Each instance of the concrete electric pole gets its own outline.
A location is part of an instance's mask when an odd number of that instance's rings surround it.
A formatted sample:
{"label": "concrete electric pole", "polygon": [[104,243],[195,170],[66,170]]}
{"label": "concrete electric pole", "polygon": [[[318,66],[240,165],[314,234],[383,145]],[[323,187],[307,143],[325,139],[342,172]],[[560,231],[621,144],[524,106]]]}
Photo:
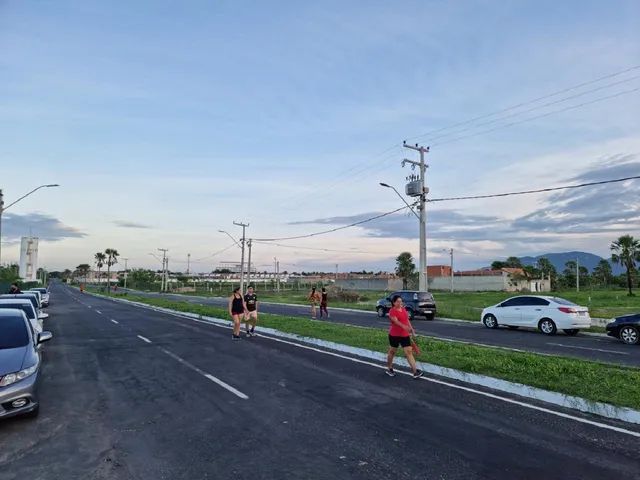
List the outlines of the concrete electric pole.
{"label": "concrete electric pole", "polygon": [[162,265],[161,289],[161,292],[165,292],[167,289],[167,270],[168,260],[166,256],[168,249],[157,248],[159,249],[157,250],[163,252]]}
{"label": "concrete electric pole", "polygon": [[241,255],[240,278],[240,287],[242,291],[244,296],[244,269],[245,249],[246,239],[245,232],[246,234],[246,229],[250,224],[245,224],[241,222],[233,222],[234,225],[242,227],[241,250],[242,251]]}
{"label": "concrete electric pole", "polygon": [[124,288],[126,291],[127,286],[128,268],[128,262],[129,258],[124,258],[123,256],[122,260],[123,259],[125,263],[124,280]]}
{"label": "concrete electric pole", "polygon": [[426,196],[429,190],[425,186],[426,169],[429,166],[425,164],[425,154],[429,152],[429,147],[425,147],[415,144],[415,146],[407,145],[405,140],[403,146],[412,150],[418,151],[420,155],[420,162],[406,159],[402,160],[402,165],[411,164],[413,168],[418,167],[420,173],[418,178],[411,181],[406,185],[406,194],[414,197],[419,196],[419,207],[420,240],[419,261],[420,265],[419,280],[419,291],[428,291],[427,255],[426,236]]}
{"label": "concrete electric pole", "polygon": [[[251,286],[251,267],[252,247],[252,241],[250,238],[247,242],[248,250],[248,259],[247,280],[247,286]],[[243,290],[243,294],[244,296],[244,292]]]}

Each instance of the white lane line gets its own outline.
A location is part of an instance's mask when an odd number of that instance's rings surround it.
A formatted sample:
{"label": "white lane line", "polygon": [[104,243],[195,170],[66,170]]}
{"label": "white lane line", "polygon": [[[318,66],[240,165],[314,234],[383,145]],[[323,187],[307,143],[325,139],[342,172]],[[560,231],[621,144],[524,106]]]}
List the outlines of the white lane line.
{"label": "white lane line", "polygon": [[152,341],[145,337],[140,335],[137,335],[138,338],[146,342],[147,343],[152,343]]}
{"label": "white lane line", "polygon": [[212,375],[205,372],[199,368],[184,359],[173,353],[163,348],[160,348],[161,351],[185,366],[191,369],[207,378],[240,398],[246,400],[250,398],[245,394],[223,381]]}
{"label": "white lane line", "polygon": [[98,310],[96,310],[94,311],[98,314],[102,314],[102,312]]}
{"label": "white lane line", "polygon": [[[427,377],[421,377],[420,379],[452,388],[461,390],[520,406],[526,408],[546,413],[578,422],[610,430],[640,438],[640,432],[633,431],[594,421],[531,404],[479,390]],[[382,369],[386,369],[386,366],[327,351],[313,347],[261,334],[260,337],[321,353],[332,356],[371,366]],[[397,372],[406,375],[412,375],[411,372],[406,372],[398,369]]]}
{"label": "white lane line", "polygon": [[115,324],[119,324],[119,322],[113,319],[110,319],[111,322]]}
{"label": "white lane line", "polygon": [[586,347],[566,345],[558,343],[552,343],[550,342],[546,344],[549,345],[558,346],[562,347],[569,348],[586,350],[610,353],[621,355],[630,355],[630,353],[604,349]]}
{"label": "white lane line", "polygon": [[91,309],[93,307],[91,305],[87,305],[86,304],[87,308]]}

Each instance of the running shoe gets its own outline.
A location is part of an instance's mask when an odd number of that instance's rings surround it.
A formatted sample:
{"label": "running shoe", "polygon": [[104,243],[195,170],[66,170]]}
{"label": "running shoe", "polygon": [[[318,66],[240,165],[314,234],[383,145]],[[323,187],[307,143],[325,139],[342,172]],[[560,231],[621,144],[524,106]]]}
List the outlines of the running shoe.
{"label": "running shoe", "polygon": [[246,336],[249,337],[251,337],[253,335],[248,329],[246,332]]}
{"label": "running shoe", "polygon": [[416,370],[416,371],[413,375],[413,379],[417,379],[423,376],[424,372],[421,370]]}
{"label": "running shoe", "polygon": [[240,335],[232,335],[232,340],[235,341],[239,340],[241,339]]}
{"label": "running shoe", "polygon": [[385,372],[388,376],[393,377],[397,375],[393,369],[386,369]]}

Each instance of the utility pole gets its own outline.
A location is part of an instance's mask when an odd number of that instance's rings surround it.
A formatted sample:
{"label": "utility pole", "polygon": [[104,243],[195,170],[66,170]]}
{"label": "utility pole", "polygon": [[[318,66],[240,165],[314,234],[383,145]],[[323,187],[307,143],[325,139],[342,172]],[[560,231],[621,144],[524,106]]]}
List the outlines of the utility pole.
{"label": "utility pole", "polygon": [[452,294],[454,291],[454,279],[453,260],[453,253],[454,251],[452,247],[450,250],[450,259],[451,279],[451,286],[450,290]]}
{"label": "utility pole", "polygon": [[246,229],[249,225],[248,223],[246,224],[239,222],[234,221],[233,223],[234,225],[242,227],[242,232],[243,230],[241,241],[241,248],[242,254],[241,252],[240,285],[241,291],[244,295],[244,270],[245,248],[246,239],[245,235]]}
{"label": "utility pole", "polygon": [[338,279],[338,269],[339,265],[337,263],[335,266],[335,279],[336,283]]}
{"label": "utility pole", "polygon": [[579,260],[580,259],[576,258],[576,291],[579,292],[580,290],[580,277],[579,264]]}
{"label": "utility pole", "polygon": [[279,294],[280,290],[280,286],[279,267],[279,262],[275,256],[274,258],[274,267],[276,286],[276,290]]}
{"label": "utility pole", "polygon": [[129,258],[123,258],[125,257],[121,258],[125,261],[124,281],[124,288],[126,291],[127,286],[128,268],[128,262]]}
{"label": "utility pole", "polygon": [[166,271],[167,263],[168,263],[166,255],[168,251],[168,249],[158,248],[158,251],[160,251],[163,253],[162,264],[161,290],[161,292],[167,291],[166,290],[167,284]]}
{"label": "utility pole", "polygon": [[[412,164],[412,168],[418,167],[420,174],[417,180],[408,184],[406,188],[406,194],[413,196],[419,196],[419,207],[420,213],[419,217],[420,231],[420,247],[419,254],[420,260],[419,291],[428,291],[427,255],[426,236],[426,197],[428,190],[425,185],[426,168],[429,166],[425,164],[425,154],[429,152],[429,147],[425,147],[415,144],[415,146],[407,145],[405,140],[403,146],[412,150],[418,151],[420,155],[420,162],[404,159],[402,162],[403,167],[406,163]],[[416,181],[419,186],[418,192],[412,188]]]}
{"label": "utility pole", "polygon": [[186,272],[188,276],[190,273],[190,259],[191,255],[189,252],[187,255],[188,259],[187,264],[187,272]]}
{"label": "utility pole", "polygon": [[[248,262],[247,281],[247,285],[250,286],[251,284],[251,266],[252,246],[252,241],[250,238],[247,242],[248,250]],[[244,292],[243,290],[243,294],[244,296]]]}

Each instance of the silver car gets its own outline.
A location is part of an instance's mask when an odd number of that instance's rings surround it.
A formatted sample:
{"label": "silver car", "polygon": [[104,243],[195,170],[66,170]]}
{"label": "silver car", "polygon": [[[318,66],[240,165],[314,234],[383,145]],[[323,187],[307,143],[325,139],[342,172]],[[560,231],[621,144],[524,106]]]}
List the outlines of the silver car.
{"label": "silver car", "polygon": [[12,299],[0,298],[0,309],[18,309],[23,311],[27,317],[32,328],[32,333],[35,335],[43,331],[43,321],[39,319],[35,310],[29,299]]}
{"label": "silver car", "polygon": [[42,307],[48,307],[50,303],[50,294],[47,288],[41,287],[34,287],[36,288],[31,288],[26,292],[35,291],[36,291],[40,293],[41,297],[41,301]]}
{"label": "silver car", "polygon": [[44,331],[34,336],[29,327],[28,319],[22,310],[12,309],[0,309],[0,419],[21,415],[37,416],[39,409],[39,402],[37,392],[41,363],[41,355],[37,349],[38,345],[52,339],[52,333]]}
{"label": "silver car", "polygon": [[35,292],[28,291],[18,294],[6,294],[0,295],[0,298],[12,298],[29,299],[35,307],[39,319],[45,319],[49,317],[49,314],[42,312],[40,306],[39,293]]}

